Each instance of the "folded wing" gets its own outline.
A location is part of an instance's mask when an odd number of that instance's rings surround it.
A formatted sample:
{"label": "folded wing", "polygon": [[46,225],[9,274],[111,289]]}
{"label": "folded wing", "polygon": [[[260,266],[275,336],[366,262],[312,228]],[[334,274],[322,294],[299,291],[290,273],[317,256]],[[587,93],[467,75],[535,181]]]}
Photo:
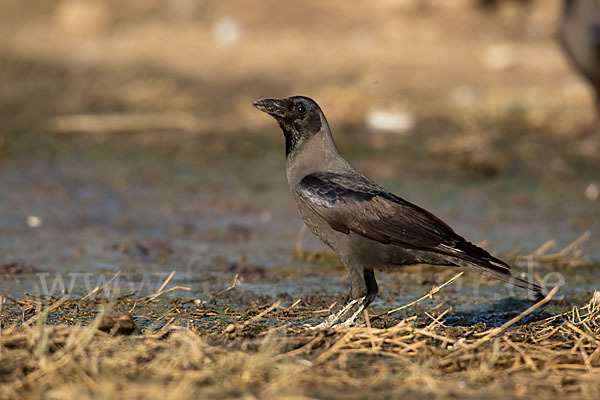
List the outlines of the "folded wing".
{"label": "folded wing", "polygon": [[453,257],[476,265],[495,272],[505,275],[510,275],[510,267],[502,261],[492,256],[486,251],[467,241],[441,220],[429,212],[389,192],[360,175],[347,175],[335,173],[314,173],[303,178],[297,188],[301,200],[331,226],[335,230],[345,233],[353,232],[384,244],[394,244],[407,248],[433,252]]}

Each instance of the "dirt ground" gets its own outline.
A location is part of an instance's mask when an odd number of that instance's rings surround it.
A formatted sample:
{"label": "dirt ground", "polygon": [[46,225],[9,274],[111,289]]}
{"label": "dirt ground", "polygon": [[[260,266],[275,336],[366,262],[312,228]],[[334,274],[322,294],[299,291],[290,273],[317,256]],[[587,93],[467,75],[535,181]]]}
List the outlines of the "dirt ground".
{"label": "dirt ground", "polygon": [[[315,2],[172,0],[83,0],[37,1],[3,0],[0,21],[0,398],[165,398],[389,398],[403,395],[418,398],[501,398],[598,398],[598,309],[593,296],[600,283],[600,139],[591,91],[565,60],[555,34],[560,1],[506,1],[484,10],[473,0],[392,0],[355,4],[334,0]],[[250,106],[254,99],[300,94],[312,97],[323,107],[342,153],[364,173],[405,198],[433,211],[465,236],[515,265],[515,273],[562,288],[552,301],[511,322],[537,301],[489,280],[467,273],[435,295],[384,319],[371,317],[409,303],[452,278],[458,271],[428,267],[412,267],[396,274],[379,274],[381,293],[369,311],[369,325],[336,332],[311,332],[301,325],[316,323],[345,300],[348,284],[340,263],[315,237],[298,235],[302,225],[290,200],[284,174],[283,136],[274,122]],[[96,330],[107,309],[131,313],[139,331],[128,337]],[[82,297],[111,280],[99,296]],[[145,297],[178,287],[153,300]]]}

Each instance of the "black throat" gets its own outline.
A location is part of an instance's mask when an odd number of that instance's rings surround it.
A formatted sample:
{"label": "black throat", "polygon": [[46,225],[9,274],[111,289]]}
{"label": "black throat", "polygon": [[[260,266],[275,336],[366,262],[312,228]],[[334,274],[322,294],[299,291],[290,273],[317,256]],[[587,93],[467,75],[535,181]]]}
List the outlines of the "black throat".
{"label": "black throat", "polygon": [[284,134],[285,140],[285,153],[287,158],[296,154],[301,147],[307,139],[307,135],[303,135],[290,129],[284,124],[280,123],[280,126]]}
{"label": "black throat", "polygon": [[308,139],[321,130],[321,119],[318,113],[314,112],[314,113],[309,114],[307,119],[302,121],[295,121],[291,123],[284,120],[279,120],[279,125],[284,134],[285,140],[285,144],[286,158],[289,158],[297,153]]}

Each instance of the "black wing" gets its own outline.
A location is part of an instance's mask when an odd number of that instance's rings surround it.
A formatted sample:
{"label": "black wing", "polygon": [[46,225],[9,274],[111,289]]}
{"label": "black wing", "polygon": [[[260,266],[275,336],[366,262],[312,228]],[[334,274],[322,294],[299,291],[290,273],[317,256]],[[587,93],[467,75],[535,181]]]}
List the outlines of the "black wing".
{"label": "black wing", "polygon": [[350,175],[331,173],[315,173],[305,176],[299,183],[297,189],[301,200],[334,229],[345,234],[353,232],[385,244],[394,244],[413,249],[433,252],[453,257],[452,264],[463,266],[520,287],[542,293],[542,287],[511,275],[509,265],[492,256],[486,251],[467,241],[441,220],[429,212],[387,191],[359,174]]}
{"label": "black wing", "polygon": [[433,252],[447,255],[479,265],[504,274],[509,274],[510,268],[506,263],[493,257],[486,251],[467,241],[441,220],[429,212],[387,191],[360,175],[348,175],[333,173],[314,173],[303,178],[299,184],[297,189],[301,199],[334,229],[344,233],[353,232],[385,244],[395,244],[408,248]]}

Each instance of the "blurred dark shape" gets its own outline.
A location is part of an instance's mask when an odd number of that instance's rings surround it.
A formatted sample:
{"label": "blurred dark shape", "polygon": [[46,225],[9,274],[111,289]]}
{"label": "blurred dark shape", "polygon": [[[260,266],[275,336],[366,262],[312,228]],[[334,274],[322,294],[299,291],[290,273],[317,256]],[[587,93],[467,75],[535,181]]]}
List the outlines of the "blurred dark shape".
{"label": "blurred dark shape", "polygon": [[[494,10],[498,7],[500,3],[504,3],[507,1],[505,0],[476,0],[476,3],[479,7],[489,11]],[[511,0],[517,3],[519,3],[523,5],[527,5],[527,4],[531,3],[531,0]]]}
{"label": "blurred dark shape", "polygon": [[111,312],[106,314],[103,318],[101,323],[98,328],[99,330],[119,335],[130,335],[135,333],[139,333],[139,330],[134,322],[132,314],[128,312]]}
{"label": "blurred dark shape", "polygon": [[597,112],[600,114],[600,6],[596,0],[564,0],[563,5],[559,28],[561,41],[567,55],[580,74],[584,76],[593,87],[595,91]]}
{"label": "blurred dark shape", "polygon": [[37,268],[33,266],[19,261],[11,262],[1,265],[0,263],[0,276],[11,277],[9,276],[28,274],[34,274],[39,272]]}

